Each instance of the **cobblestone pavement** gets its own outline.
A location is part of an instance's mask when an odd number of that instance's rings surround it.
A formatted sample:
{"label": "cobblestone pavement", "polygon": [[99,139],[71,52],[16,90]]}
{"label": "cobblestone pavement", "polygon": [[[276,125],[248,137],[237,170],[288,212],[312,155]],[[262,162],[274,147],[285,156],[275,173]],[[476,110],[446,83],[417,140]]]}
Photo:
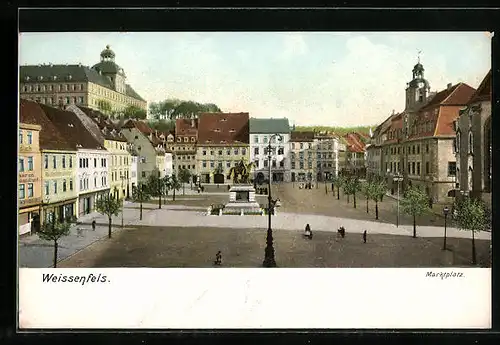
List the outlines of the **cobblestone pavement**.
{"label": "cobblestone pavement", "polygon": [[[64,237],[59,241],[58,260],[66,258],[104,237],[108,237],[108,221],[107,217],[95,212],[80,217],[77,224],[71,227],[69,236]],[[24,236],[19,238],[18,254],[18,261],[19,267],[44,268],[53,266],[53,243],[48,241],[41,240],[35,233],[29,236]],[[139,210],[135,208],[133,204],[129,202],[125,202],[124,207],[123,221],[124,225],[134,224],[139,219]],[[112,217],[113,233],[121,229],[121,213],[116,217]],[[150,209],[155,209],[150,205],[146,205],[143,214],[143,218]],[[92,231],[91,223],[94,218],[96,221],[96,230]]]}
{"label": "cobblestone pavement", "polygon": [[[373,214],[366,215],[366,207],[363,211],[362,203],[355,209],[344,201],[333,198],[332,194],[325,194],[325,190],[294,190],[288,186],[288,191],[282,186],[275,186],[272,197],[279,197],[283,206],[278,209],[277,215],[272,217],[272,227],[278,233],[282,230],[290,230],[296,236],[303,231],[305,224],[309,223],[314,233],[323,232],[336,236],[336,231],[339,226],[345,226],[347,234],[360,234],[366,229],[369,237],[377,235],[402,235],[407,238],[411,238],[412,226],[407,223],[397,227],[393,224],[384,221],[381,208],[381,221],[373,221]],[[139,226],[134,233],[141,234],[143,228],[156,227],[174,229],[199,229],[212,236],[214,241],[218,241],[218,232],[210,233],[211,229],[231,229],[233,233],[259,232],[267,227],[267,216],[206,216],[208,204],[227,202],[228,198],[227,192],[206,193],[193,195],[177,196],[175,203],[169,197],[166,205],[162,203],[162,209],[158,210],[158,201],[154,200],[144,205],[144,216],[142,221],[138,220],[139,204],[126,203],[124,215],[124,225]],[[105,216],[94,213],[80,218],[81,235],[74,226],[70,235],[60,240],[59,260],[65,259],[107,235],[107,220]],[[19,253],[19,267],[50,267],[52,263],[53,248],[51,243],[40,240],[36,235],[20,238]],[[417,225],[417,236],[434,242],[433,237],[440,242],[443,235],[443,227]],[[447,232],[448,238],[460,238],[470,242],[471,233],[450,227]],[[482,232],[476,235],[477,240],[491,240],[490,232]],[[121,214],[117,217],[113,217],[114,231],[120,230]],[[256,195],[257,201],[264,206],[266,202],[266,196]],[[92,232],[90,223],[94,217],[98,224],[96,231]],[[325,215],[321,213],[336,215]]]}
{"label": "cobblestone pavement", "polygon": [[[217,251],[222,251],[222,267],[261,267],[264,255],[266,232],[262,229],[237,229],[202,227],[172,227],[142,226],[126,228],[110,240],[104,239],[61,262],[58,267],[151,267],[155,268],[168,267],[212,267]],[[470,266],[471,245],[470,240],[453,238],[448,240],[449,251],[441,251],[442,241],[436,238],[413,238],[406,236],[375,234],[368,235],[367,243],[363,243],[361,234],[348,233],[343,239],[330,232],[316,231],[312,240],[305,240],[301,234],[293,231],[274,231],[274,245],[278,267],[451,267],[463,267]],[[488,266],[488,241],[478,240],[476,244],[479,265]]]}

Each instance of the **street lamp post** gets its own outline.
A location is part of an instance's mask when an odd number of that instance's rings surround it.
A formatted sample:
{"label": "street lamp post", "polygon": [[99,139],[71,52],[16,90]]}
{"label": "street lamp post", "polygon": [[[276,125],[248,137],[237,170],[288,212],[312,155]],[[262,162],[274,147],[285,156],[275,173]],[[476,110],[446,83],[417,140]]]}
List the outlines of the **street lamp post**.
{"label": "street lamp post", "polygon": [[269,139],[268,148],[267,146],[268,156],[268,166],[269,170],[268,189],[268,227],[267,231],[266,242],[265,255],[263,263],[263,267],[276,267],[276,263],[274,254],[273,240],[271,222],[274,205],[271,193],[271,170],[272,146],[271,146],[273,139],[278,137],[281,141],[283,137],[279,134],[273,134]]}
{"label": "street lamp post", "polygon": [[398,175],[397,175],[395,176],[394,177],[394,181],[398,182],[397,183],[397,221],[396,226],[399,227],[400,208],[399,206],[400,202],[400,189],[399,185],[402,180],[403,180],[402,176]]}
{"label": "street lamp post", "polygon": [[448,207],[444,207],[443,212],[445,220],[444,221],[444,235],[443,246],[443,250],[446,250],[446,246],[447,232],[447,216],[449,212],[449,208]]}

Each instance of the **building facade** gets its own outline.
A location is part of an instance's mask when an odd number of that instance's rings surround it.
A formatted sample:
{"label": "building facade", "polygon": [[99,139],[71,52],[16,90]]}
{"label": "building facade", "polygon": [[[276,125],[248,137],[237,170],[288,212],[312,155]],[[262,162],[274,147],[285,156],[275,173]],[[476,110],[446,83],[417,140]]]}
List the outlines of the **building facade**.
{"label": "building facade", "polygon": [[314,136],[314,140],[316,148],[316,181],[330,181],[334,176],[338,176],[339,168],[339,140],[333,133],[323,132],[316,132]]}
{"label": "building facade", "polygon": [[196,160],[198,133],[198,119],[177,119],[175,129],[175,141],[169,147],[172,153],[173,162],[173,169],[177,174],[182,169],[187,169],[191,174],[191,176],[198,176]]}
{"label": "building facade", "polygon": [[142,182],[146,182],[148,178],[156,168],[157,160],[157,154],[156,145],[152,143],[154,131],[143,122],[138,120],[128,120],[121,128],[121,132],[127,141],[132,144],[138,155],[137,171],[138,175],[138,183]]}
{"label": "building facade", "polygon": [[[20,122],[19,126],[18,175],[19,182],[18,189],[18,205],[19,209],[18,216],[18,224],[19,234],[31,233],[34,230],[32,225],[34,221],[40,221],[36,217],[39,213],[42,197],[41,187],[42,173],[41,158],[39,137],[42,126]],[[23,114],[21,113],[21,122],[23,119]]]}
{"label": "building facade", "polygon": [[115,54],[108,45],[101,53],[101,61],[92,67],[84,66],[80,64],[64,65],[45,64],[41,65],[28,65],[20,66],[20,97],[26,99],[54,106],[67,106],[75,104],[92,108],[97,110],[106,108],[101,105],[107,103],[110,111],[121,111],[131,105],[147,111],[147,103],[126,81],[126,76],[123,69],[114,62]]}
{"label": "building facade", "polygon": [[314,140],[315,132],[308,132],[292,131],[290,137],[290,150],[291,172],[291,182],[310,182],[315,180],[316,156],[316,149]]}
{"label": "building facade", "polygon": [[248,163],[250,159],[249,132],[249,113],[200,113],[199,117],[197,154],[198,174],[202,183],[214,183],[219,184],[232,182],[228,177],[230,168],[234,167],[242,160]]}
{"label": "building facade", "polygon": [[[276,118],[265,119],[249,118],[250,152],[250,161],[254,163],[253,178],[261,181],[269,179],[269,169],[268,148],[270,140],[271,142],[271,150],[272,154],[271,167],[271,181],[276,182],[291,182],[291,176],[290,152],[289,145],[291,129],[288,119],[284,118],[274,119]],[[277,136],[271,140],[272,134],[278,134],[282,137]]]}
{"label": "building facade", "polygon": [[48,219],[56,218],[62,221],[67,217],[76,216],[77,202],[78,197],[77,190],[75,185],[77,168],[76,157],[77,150],[75,145],[68,140],[67,136],[62,133],[53,123],[50,119],[47,113],[55,109],[33,102],[21,99],[20,102],[20,118],[23,123],[39,125],[41,127],[40,134],[40,146],[42,170],[42,202],[40,206],[40,219],[42,223]]}
{"label": "building facade", "polygon": [[454,150],[455,150],[456,160],[457,183],[456,187],[455,198],[458,199],[463,196],[469,196],[482,199],[491,209],[491,180],[492,174],[491,165],[491,156],[492,152],[491,141],[492,132],[491,125],[491,69],[481,83],[465,109],[460,110],[460,114],[455,123],[455,130],[456,134]]}

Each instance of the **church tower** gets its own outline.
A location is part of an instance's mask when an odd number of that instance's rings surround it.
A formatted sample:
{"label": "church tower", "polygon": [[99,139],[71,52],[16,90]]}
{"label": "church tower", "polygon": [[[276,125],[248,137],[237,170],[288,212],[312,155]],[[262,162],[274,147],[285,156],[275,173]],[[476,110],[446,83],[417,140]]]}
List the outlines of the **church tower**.
{"label": "church tower", "polygon": [[417,62],[412,71],[412,75],[413,79],[407,84],[406,92],[406,96],[405,111],[412,112],[416,111],[421,107],[426,104],[427,100],[430,90],[430,86],[428,82],[424,77],[424,68],[420,61],[419,57]]}

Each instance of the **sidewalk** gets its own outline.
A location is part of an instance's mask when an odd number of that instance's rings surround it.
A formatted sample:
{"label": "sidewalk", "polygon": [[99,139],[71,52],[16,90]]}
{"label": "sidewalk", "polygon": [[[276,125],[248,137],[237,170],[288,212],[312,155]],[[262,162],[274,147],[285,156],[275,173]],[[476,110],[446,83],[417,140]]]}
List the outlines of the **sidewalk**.
{"label": "sidewalk", "polygon": [[[69,235],[60,239],[58,250],[58,262],[72,255],[104,237],[108,237],[108,217],[95,212],[79,217],[77,224],[71,227]],[[52,267],[53,263],[53,243],[41,240],[36,233],[29,236],[19,237],[18,256],[19,267],[42,268]],[[135,223],[139,221],[139,206],[130,202],[125,201],[124,205],[123,222],[124,226]],[[120,212],[117,217],[112,217],[112,233],[121,230],[121,225],[122,215]],[[156,208],[151,205],[147,205],[143,210],[143,217]],[[94,218],[96,221],[96,231],[92,230],[91,223]],[[81,228],[81,231],[76,230]]]}

